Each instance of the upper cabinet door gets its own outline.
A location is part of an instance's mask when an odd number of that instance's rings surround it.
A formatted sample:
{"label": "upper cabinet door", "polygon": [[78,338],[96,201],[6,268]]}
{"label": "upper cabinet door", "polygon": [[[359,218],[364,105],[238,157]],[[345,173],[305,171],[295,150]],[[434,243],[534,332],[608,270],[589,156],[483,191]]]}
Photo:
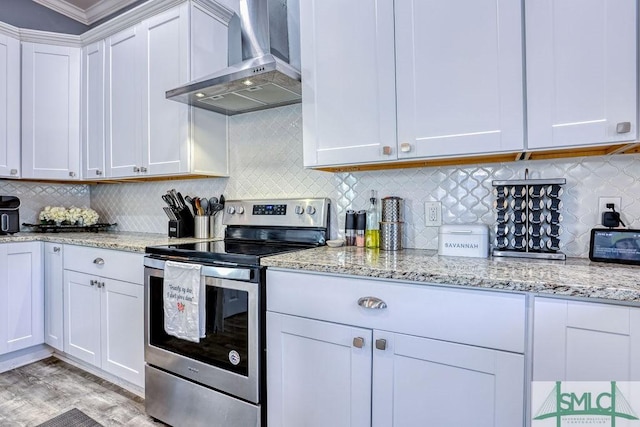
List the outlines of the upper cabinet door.
{"label": "upper cabinet door", "polygon": [[144,73],[143,102],[144,125],[142,139],[143,162],[149,175],[159,175],[176,174],[188,171],[189,107],[185,104],[166,99],[165,92],[189,81],[189,59],[188,2],[180,6],[142,22],[141,29],[146,54],[142,56]]}
{"label": "upper cabinet door", "polygon": [[38,44],[23,42],[22,50],[22,176],[26,178],[67,180],[80,178],[80,48]]}
{"label": "upper cabinet door", "polygon": [[396,129],[393,0],[302,0],[300,4],[301,59],[302,66],[304,166],[314,166],[380,162],[396,159]]}
{"label": "upper cabinet door", "polygon": [[591,0],[579,2],[564,0],[537,0],[526,2],[527,76],[528,138],[528,148],[549,148],[608,143],[635,140],[637,136],[637,67],[636,0]]}
{"label": "upper cabinet door", "polygon": [[397,112],[398,116],[398,158],[431,157],[464,154],[516,151],[524,149],[523,120],[522,13],[520,0],[403,0],[395,2]]}
{"label": "upper cabinet door", "polygon": [[18,40],[0,34],[0,177],[12,177],[16,178],[20,176],[20,44]]}
{"label": "upper cabinet door", "polygon": [[83,175],[85,179],[99,179],[104,177],[105,165],[104,155],[105,151],[104,107],[105,103],[104,78],[104,41],[99,41],[83,48],[83,79],[82,108],[83,112],[82,119]]}
{"label": "upper cabinet door", "polygon": [[107,177],[127,177],[139,174],[142,162],[141,142],[142,138],[141,89],[144,83],[142,66],[144,47],[143,41],[138,26],[123,31],[107,39],[105,44],[106,102],[106,163]]}

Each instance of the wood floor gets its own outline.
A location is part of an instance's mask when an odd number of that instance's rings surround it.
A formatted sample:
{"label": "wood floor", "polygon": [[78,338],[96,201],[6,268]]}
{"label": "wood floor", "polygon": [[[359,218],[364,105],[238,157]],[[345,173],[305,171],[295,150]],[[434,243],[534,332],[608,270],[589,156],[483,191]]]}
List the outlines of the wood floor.
{"label": "wood floor", "polygon": [[0,374],[0,426],[20,427],[35,426],[73,408],[77,408],[104,426],[128,426],[133,427],[156,426],[164,426],[164,424],[154,421],[145,415],[143,399],[109,382],[53,357],[48,359],[25,366]]}

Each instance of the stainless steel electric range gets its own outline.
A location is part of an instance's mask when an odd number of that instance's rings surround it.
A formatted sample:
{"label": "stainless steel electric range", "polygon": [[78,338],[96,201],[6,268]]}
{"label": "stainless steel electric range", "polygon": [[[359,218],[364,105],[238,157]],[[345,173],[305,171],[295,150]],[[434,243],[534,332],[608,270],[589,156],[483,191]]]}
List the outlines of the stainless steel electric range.
{"label": "stainless steel electric range", "polygon": [[[266,393],[265,316],[266,304],[265,268],[260,266],[260,257],[324,245],[328,233],[330,202],[324,198],[269,200],[227,200],[222,223],[226,225],[224,241],[217,241],[147,247],[145,261],[145,404],[148,415],[174,426],[266,426]],[[164,264],[169,261],[200,265],[203,292],[198,299],[205,313],[204,337],[196,342],[181,339],[166,333],[164,311]]]}

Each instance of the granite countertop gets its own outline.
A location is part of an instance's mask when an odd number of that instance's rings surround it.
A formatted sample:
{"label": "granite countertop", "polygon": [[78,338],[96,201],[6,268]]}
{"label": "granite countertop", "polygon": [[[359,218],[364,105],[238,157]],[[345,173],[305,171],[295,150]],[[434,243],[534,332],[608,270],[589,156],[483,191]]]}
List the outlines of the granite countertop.
{"label": "granite countertop", "polygon": [[216,239],[174,238],[169,238],[166,234],[121,232],[107,231],[109,232],[66,232],[54,233],[22,232],[12,235],[0,236],[0,243],[20,242],[29,241],[39,241],[78,245],[101,248],[143,253],[146,246],[162,245],[183,243],[198,242]]}
{"label": "granite countertop", "polygon": [[398,251],[388,251],[349,247],[333,248],[322,247],[308,250],[282,254],[263,258],[260,263],[265,266],[316,272],[352,275],[374,278],[452,285],[508,291],[517,291],[575,297],[596,298],[636,303],[640,303],[640,267],[615,264],[596,263],[580,258],[570,258],[565,261],[557,261],[498,257],[485,259],[477,258],[438,256],[437,251],[409,249]]}

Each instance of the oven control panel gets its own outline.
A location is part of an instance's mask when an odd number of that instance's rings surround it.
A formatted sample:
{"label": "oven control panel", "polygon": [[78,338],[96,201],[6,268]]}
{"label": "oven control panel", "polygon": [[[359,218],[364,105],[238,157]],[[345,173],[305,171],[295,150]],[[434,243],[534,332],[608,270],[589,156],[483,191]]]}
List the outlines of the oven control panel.
{"label": "oven control panel", "polygon": [[303,227],[326,228],[329,220],[330,199],[325,198],[307,198],[303,199],[244,200],[226,200],[223,218],[223,225],[272,226]]}

